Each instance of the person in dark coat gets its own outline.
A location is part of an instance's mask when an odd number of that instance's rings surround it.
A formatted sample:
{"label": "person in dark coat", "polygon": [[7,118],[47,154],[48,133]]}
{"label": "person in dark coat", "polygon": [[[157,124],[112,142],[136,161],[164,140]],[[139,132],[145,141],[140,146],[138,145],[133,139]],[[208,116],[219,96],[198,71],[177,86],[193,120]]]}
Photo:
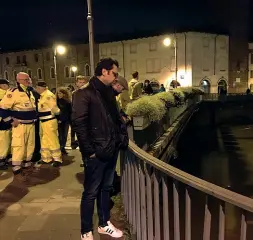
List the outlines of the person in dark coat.
{"label": "person in dark coat", "polygon": [[72,108],[72,126],[76,132],[80,147],[80,151],[82,151],[82,155],[86,156],[84,190],[81,202],[81,240],[89,240],[93,239],[93,225],[92,221],[94,212],[94,205],[96,199],[99,218],[98,233],[108,235],[114,238],[121,238],[124,234],[110,222],[110,195],[112,188],[115,169],[119,150],[125,148],[128,143],[124,144],[122,140],[127,133],[121,130],[122,120],[119,113],[114,93],[111,85],[118,75],[118,62],[110,58],[104,58],[98,63],[95,71],[95,75],[84,88],[80,89],[74,93]]}
{"label": "person in dark coat", "polygon": [[58,123],[59,139],[61,148],[61,152],[64,154],[68,154],[67,153],[65,149],[66,144],[68,135],[69,127],[71,123],[71,115],[72,109],[71,105],[70,94],[67,88],[64,88],[62,87],[57,90],[57,104],[60,110],[60,114],[57,119],[58,119]]}
{"label": "person in dark coat", "polygon": [[152,94],[153,94],[153,89],[152,88],[149,80],[145,80],[144,82],[143,91],[144,93],[149,95]]}

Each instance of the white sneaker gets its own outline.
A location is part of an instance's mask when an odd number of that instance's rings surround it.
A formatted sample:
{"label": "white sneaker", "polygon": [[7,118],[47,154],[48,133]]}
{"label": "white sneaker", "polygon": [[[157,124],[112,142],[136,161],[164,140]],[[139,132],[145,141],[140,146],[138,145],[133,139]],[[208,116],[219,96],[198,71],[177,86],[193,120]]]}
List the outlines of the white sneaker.
{"label": "white sneaker", "polygon": [[111,237],[116,238],[121,238],[123,236],[123,232],[115,227],[109,220],[107,223],[108,225],[104,227],[98,227],[98,233],[111,236]]}
{"label": "white sneaker", "polygon": [[82,235],[81,236],[81,240],[93,240],[93,236],[92,232],[87,232],[89,233],[86,233]]}

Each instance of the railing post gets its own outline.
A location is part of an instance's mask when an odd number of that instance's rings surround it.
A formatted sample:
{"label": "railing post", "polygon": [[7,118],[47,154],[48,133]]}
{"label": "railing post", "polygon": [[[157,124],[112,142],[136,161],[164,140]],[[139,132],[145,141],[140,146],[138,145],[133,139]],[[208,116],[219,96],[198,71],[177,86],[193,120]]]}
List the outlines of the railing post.
{"label": "railing post", "polygon": [[148,229],[148,240],[154,240],[153,229],[153,212],[152,195],[152,190],[151,177],[147,170],[146,172],[146,176],[147,192],[147,207]]}
{"label": "railing post", "polygon": [[206,196],[205,209],[204,224],[203,240],[210,240],[211,223],[211,215],[208,204],[208,196]]}
{"label": "railing post", "polygon": [[247,225],[246,220],[245,212],[243,211],[241,215],[241,227],[240,240],[246,240]]}
{"label": "railing post", "polygon": [[163,201],[163,225],[164,239],[169,240],[170,238],[170,234],[169,217],[169,206],[168,201],[169,203],[168,196],[168,184],[167,177],[165,174],[162,179],[162,183]]}
{"label": "railing post", "polygon": [[141,239],[143,240],[147,240],[147,216],[146,212],[147,212],[146,198],[147,188],[145,184],[144,166],[144,163],[141,163],[140,166],[140,184],[141,202],[141,230],[142,234]]}
{"label": "railing post", "polygon": [[139,161],[136,156],[134,163],[133,161],[133,163],[135,172],[135,188],[136,206],[135,208],[136,212],[136,225],[137,239],[141,239],[141,216],[140,218],[141,209],[140,204],[141,206],[140,199],[140,187],[139,170]]}
{"label": "railing post", "polygon": [[223,202],[219,204],[219,240],[224,240],[225,238],[225,203]]}
{"label": "railing post", "polygon": [[191,240],[191,198],[189,193],[189,189],[190,188],[186,187],[185,192],[185,240]]}
{"label": "railing post", "polygon": [[174,240],[180,240],[180,226],[179,209],[179,198],[178,187],[178,183],[177,181],[173,181],[173,199],[174,215]]}
{"label": "railing post", "polygon": [[132,154],[130,163],[131,179],[131,194],[132,198],[131,196],[132,205],[131,203],[132,207],[132,220],[131,220],[132,222],[133,232],[136,233],[136,200],[135,191],[136,193],[135,188],[135,171],[134,167],[135,163],[134,164],[135,159],[135,155],[133,155]]}
{"label": "railing post", "polygon": [[154,218],[155,224],[155,238],[156,240],[160,240],[161,239],[160,228],[161,230],[160,221],[160,209],[159,186],[159,180],[158,182],[159,176],[158,177],[159,172],[156,170],[155,169],[154,176],[154,210],[155,220]]}

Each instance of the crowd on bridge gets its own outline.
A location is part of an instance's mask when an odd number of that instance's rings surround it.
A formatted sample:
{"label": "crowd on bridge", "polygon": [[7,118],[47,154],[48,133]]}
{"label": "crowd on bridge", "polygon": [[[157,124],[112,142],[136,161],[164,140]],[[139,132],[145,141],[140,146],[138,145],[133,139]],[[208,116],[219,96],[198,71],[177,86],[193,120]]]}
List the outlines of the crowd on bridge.
{"label": "crowd on bridge", "polygon": [[[76,77],[75,89],[63,87],[50,91],[45,81],[38,81],[35,86],[27,73],[19,72],[16,77],[16,87],[10,88],[8,79],[0,79],[0,171],[8,171],[9,166],[12,166],[13,180],[21,184],[29,182],[29,177],[35,175],[38,170],[34,168],[36,162],[42,165],[46,164],[56,168],[60,167],[63,161],[63,156],[68,153],[65,149],[69,129],[71,125],[71,148],[80,150],[85,169],[84,190],[81,202],[81,240],[93,240],[93,227],[92,220],[95,198],[97,202],[99,221],[98,233],[118,238],[122,237],[123,233],[110,223],[110,199],[117,159],[120,150],[127,150],[128,144],[127,124],[131,121],[125,113],[126,106],[130,102],[138,98],[143,94],[154,94],[153,90],[149,80],[145,80],[143,85],[139,80],[139,72],[132,73],[133,78],[129,82],[118,74],[118,62],[110,58],[106,58],[99,61],[96,67],[94,76],[89,79],[80,75]],[[160,91],[166,91],[162,85]]]}

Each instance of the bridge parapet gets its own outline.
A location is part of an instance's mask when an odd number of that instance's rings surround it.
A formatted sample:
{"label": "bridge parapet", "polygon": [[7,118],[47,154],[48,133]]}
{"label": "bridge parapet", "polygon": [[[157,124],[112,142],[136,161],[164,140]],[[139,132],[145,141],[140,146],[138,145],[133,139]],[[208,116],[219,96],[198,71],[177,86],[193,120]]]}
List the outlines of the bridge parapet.
{"label": "bridge parapet", "polygon": [[[252,239],[249,227],[253,219],[253,199],[241,195],[208,182],[184,172],[157,158],[161,156],[161,152],[156,149],[152,152],[150,149],[156,145],[146,144],[130,141],[129,149],[125,152],[121,154],[121,189],[124,207],[128,220],[132,226],[132,231],[137,240],[147,240],[151,239],[164,240],[172,239],[176,240],[185,239],[185,240],[198,239],[208,240],[213,239],[241,240]],[[167,121],[169,128],[174,127],[174,132],[168,133],[168,141],[163,148],[172,146],[171,138],[175,137],[175,133],[180,131],[186,123],[190,116],[196,109],[198,101],[193,102],[189,105],[181,112],[170,112],[178,116],[172,121]],[[153,140],[159,138],[167,133],[159,131],[160,135],[153,135]],[[139,135],[152,127],[153,122],[148,128],[141,131],[136,131]],[[158,125],[162,125],[161,119]]]}

